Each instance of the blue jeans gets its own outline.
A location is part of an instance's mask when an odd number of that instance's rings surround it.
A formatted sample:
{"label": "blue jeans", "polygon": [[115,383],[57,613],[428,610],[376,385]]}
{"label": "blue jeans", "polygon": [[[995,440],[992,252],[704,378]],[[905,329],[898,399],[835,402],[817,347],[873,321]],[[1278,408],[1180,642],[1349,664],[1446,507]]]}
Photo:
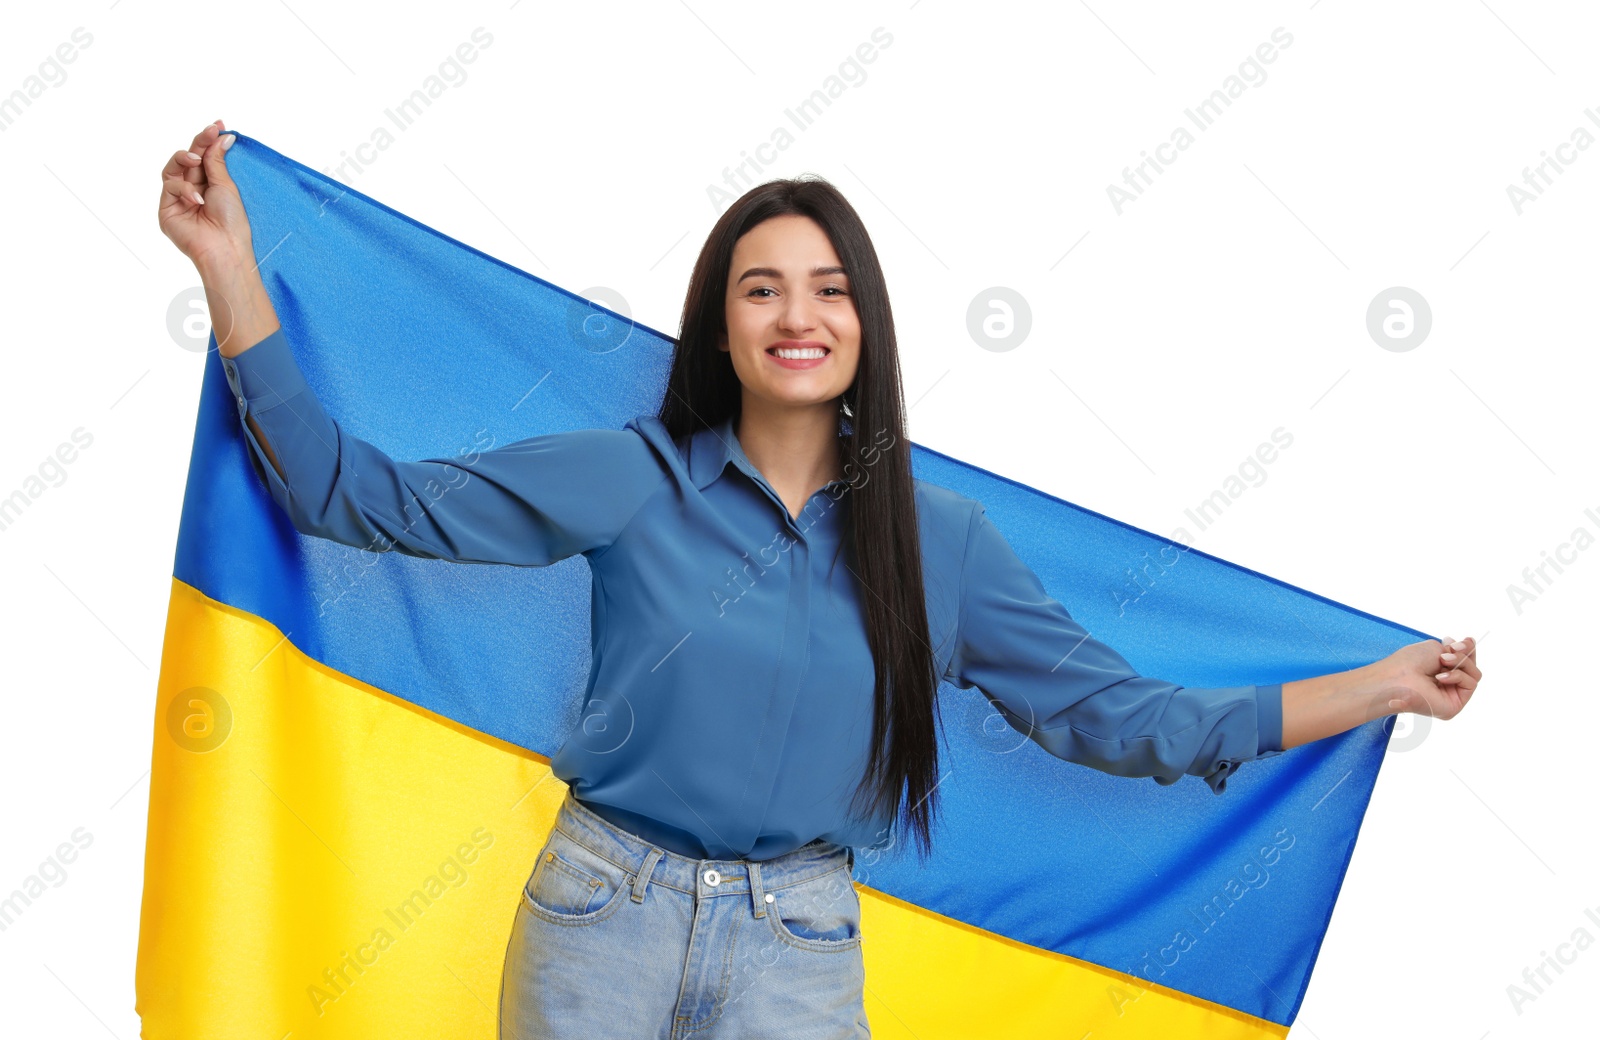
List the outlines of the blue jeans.
{"label": "blue jeans", "polygon": [[519,902],[503,970],[499,1007],[501,1040],[621,1039],[626,1040],[854,1040],[871,1037],[864,1009],[859,900],[852,882],[853,849],[820,839],[772,860],[699,860],[668,851],[612,824],[582,805],[568,790]]}

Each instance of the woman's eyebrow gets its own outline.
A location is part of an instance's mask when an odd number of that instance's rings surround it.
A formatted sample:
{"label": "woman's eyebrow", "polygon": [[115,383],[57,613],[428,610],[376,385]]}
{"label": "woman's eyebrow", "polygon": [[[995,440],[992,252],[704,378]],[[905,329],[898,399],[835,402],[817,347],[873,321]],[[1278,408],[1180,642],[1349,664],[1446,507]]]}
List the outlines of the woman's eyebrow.
{"label": "woman's eyebrow", "polygon": [[[763,277],[780,279],[784,277],[781,271],[768,267],[752,267],[743,273],[735,284],[754,277]],[[819,266],[811,268],[810,277],[820,277],[830,275],[843,275],[848,274],[842,266]]]}

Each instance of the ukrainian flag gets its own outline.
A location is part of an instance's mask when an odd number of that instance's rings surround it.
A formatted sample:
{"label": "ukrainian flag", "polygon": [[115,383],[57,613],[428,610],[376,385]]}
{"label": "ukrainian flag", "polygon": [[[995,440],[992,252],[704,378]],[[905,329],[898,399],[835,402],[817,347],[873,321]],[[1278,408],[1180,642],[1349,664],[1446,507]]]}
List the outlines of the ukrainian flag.
{"label": "ukrainian flag", "polygon": [[[581,556],[546,568],[467,566],[364,551],[297,534],[253,471],[218,355],[208,354],[176,556],[155,715],[147,854],[136,981],[146,1038],[494,1037],[501,966],[520,893],[565,790],[548,763],[577,719],[589,663],[589,580]],[[877,1038],[1273,1037],[1286,1035],[1305,992],[1390,734],[1393,717],[1242,767],[1219,797],[1197,779],[1167,787],[1062,763],[1005,725],[978,691],[944,688],[943,821],[926,867],[900,846],[857,850],[869,1018]],[[227,161],[246,202],[267,288],[313,391],[349,431],[404,459],[449,455],[489,435],[498,444],[554,430],[612,426],[655,409],[666,383],[669,338],[448,237],[241,134]],[[1425,636],[925,449],[914,449],[916,476],[978,499],[1054,596],[1143,673],[1198,687],[1283,681],[1360,666]],[[1157,560],[1165,576],[1126,606],[1127,570]]]}

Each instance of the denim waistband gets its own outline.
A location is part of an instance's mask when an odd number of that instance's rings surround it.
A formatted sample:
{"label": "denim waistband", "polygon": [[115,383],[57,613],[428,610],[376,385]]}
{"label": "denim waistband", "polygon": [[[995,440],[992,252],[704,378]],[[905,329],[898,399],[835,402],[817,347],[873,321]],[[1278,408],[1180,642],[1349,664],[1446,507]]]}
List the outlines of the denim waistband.
{"label": "denim waistband", "polygon": [[629,872],[635,901],[642,901],[647,884],[658,884],[683,893],[701,897],[740,896],[751,900],[757,918],[765,915],[766,892],[805,882],[838,869],[853,870],[853,848],[819,838],[786,854],[760,861],[741,859],[694,859],[657,846],[611,823],[582,804],[568,788],[553,825],[571,839]]}

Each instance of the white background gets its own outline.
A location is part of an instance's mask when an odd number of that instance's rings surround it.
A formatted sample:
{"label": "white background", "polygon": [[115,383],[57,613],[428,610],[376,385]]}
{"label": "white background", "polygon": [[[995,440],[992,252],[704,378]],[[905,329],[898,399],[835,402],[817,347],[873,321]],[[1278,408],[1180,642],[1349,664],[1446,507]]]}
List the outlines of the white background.
{"label": "white background", "polygon": [[[1464,715],[1420,733],[1401,721],[1293,1035],[1334,1038],[1594,1036],[1600,944],[1590,946],[1518,1013],[1506,989],[1579,928],[1600,939],[1600,877],[1593,798],[1596,673],[1591,654],[1600,550],[1560,549],[1571,562],[1518,607],[1508,590],[1582,529],[1600,535],[1594,428],[1594,246],[1600,149],[1570,147],[1576,127],[1600,137],[1594,16],[1576,4],[1159,4],[749,3],[352,5],[323,2],[156,3],[126,0],[9,10],[0,41],[0,97],[20,87],[81,26],[93,42],[0,131],[5,221],[0,497],[11,495],[78,426],[94,441],[0,536],[5,617],[2,894],[20,885],[79,827],[93,842],[0,938],[0,1033],[136,1037],[133,990],[156,676],[203,359],[168,334],[167,305],[198,279],[156,226],[160,167],[214,117],[315,168],[332,170],[479,25],[494,37],[460,81],[348,183],[429,225],[565,287],[613,287],[645,325],[674,335],[691,262],[722,205],[707,194],[880,26],[893,37],[856,81],[758,177],[817,172],[836,182],[865,217],[890,279],[914,440],[1154,532],[1169,534],[1281,425],[1294,441],[1195,543],[1206,551],[1424,632],[1479,636],[1486,683]],[[967,308],[994,285],[1023,295],[1032,329],[1014,350],[982,350],[968,333]],[[1394,286],[1420,293],[1432,310],[1431,332],[1410,350],[1386,350],[1368,332],[1367,314]],[[1184,117],[1282,27],[1293,40],[1203,133]],[[1196,137],[1119,215],[1107,189],[1182,124]],[[1506,190],[1559,146],[1568,163],[1519,214]]]}

